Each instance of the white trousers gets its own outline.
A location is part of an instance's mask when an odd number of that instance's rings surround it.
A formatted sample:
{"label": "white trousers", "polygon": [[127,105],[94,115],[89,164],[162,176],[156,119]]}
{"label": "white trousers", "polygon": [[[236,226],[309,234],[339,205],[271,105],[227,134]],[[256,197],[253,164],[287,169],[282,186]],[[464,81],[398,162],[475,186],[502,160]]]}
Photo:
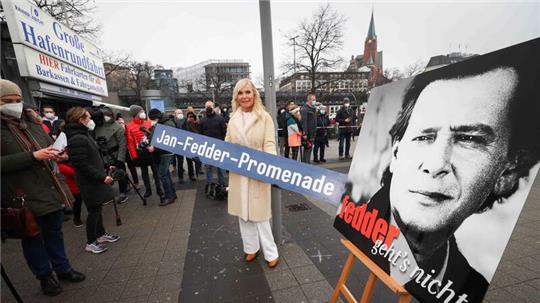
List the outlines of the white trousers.
{"label": "white trousers", "polygon": [[239,217],[239,225],[245,253],[250,254],[256,253],[262,245],[262,250],[266,261],[272,261],[279,257],[278,250],[274,240],[270,224],[270,220],[261,222],[245,221]]}

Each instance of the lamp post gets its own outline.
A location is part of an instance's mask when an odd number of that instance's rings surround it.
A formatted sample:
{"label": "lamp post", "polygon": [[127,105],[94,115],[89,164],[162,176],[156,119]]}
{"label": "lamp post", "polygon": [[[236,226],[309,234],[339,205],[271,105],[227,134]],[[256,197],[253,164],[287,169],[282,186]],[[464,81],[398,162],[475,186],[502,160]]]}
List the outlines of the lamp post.
{"label": "lamp post", "polygon": [[215,106],[215,98],[214,87],[215,87],[213,83],[211,83],[210,86],[212,94],[212,100]]}
{"label": "lamp post", "polygon": [[296,38],[300,37],[298,35],[289,39],[293,41],[293,74],[297,73],[296,72]]}

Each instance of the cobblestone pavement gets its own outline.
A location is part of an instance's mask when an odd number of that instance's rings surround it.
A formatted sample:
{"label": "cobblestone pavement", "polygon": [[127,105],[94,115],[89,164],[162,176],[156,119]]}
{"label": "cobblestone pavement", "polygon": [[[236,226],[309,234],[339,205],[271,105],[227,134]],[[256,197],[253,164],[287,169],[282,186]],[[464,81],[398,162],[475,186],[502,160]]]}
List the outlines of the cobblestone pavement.
{"label": "cobblestone pavement", "polygon": [[[227,214],[226,202],[206,199],[204,192],[204,175],[197,181],[177,185],[178,203],[159,208],[156,196],[149,200],[148,206],[143,206],[137,196],[131,191],[128,203],[119,206],[123,225],[115,226],[112,205],[104,206],[104,218],[109,231],[122,237],[119,242],[108,245],[109,250],[99,256],[84,252],[85,228],[75,228],[71,222],[65,222],[64,229],[67,251],[74,268],[87,274],[87,280],[77,284],[62,284],[65,290],[61,295],[51,298],[42,295],[39,285],[24,262],[19,241],[9,240],[2,245],[2,263],[25,302],[281,302],[327,302],[344,264],[346,253],[338,240],[343,237],[331,226],[336,209],[332,206],[286,191],[282,192],[284,242],[279,245],[280,263],[276,269],[268,269],[261,255],[249,265],[242,260],[243,255],[237,219]],[[540,302],[540,178],[537,178],[484,302]],[[356,261],[347,284],[358,298],[367,277],[367,270]],[[333,140],[327,156],[330,161],[324,167],[347,173],[350,162],[337,160],[337,144]],[[371,302],[393,302],[397,299],[391,292],[378,283]],[[1,302],[15,302],[3,281]]]}

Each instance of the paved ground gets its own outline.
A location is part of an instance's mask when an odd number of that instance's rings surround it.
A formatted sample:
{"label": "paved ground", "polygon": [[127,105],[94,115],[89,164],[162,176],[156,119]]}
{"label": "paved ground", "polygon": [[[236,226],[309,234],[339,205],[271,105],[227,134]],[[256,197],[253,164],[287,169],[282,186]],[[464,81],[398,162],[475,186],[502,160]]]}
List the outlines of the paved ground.
{"label": "paved ground", "polygon": [[[279,247],[281,262],[276,269],[268,269],[261,255],[255,262],[247,264],[242,260],[242,251],[237,219],[228,215],[225,202],[209,200],[203,195],[204,176],[200,176],[200,181],[177,186],[180,202],[164,207],[157,206],[157,199],[151,199],[145,208],[132,192],[128,203],[119,206],[124,225],[118,227],[114,225],[112,206],[106,206],[104,210],[107,228],[122,237],[119,242],[109,245],[109,251],[100,255],[92,255],[83,251],[84,229],[74,227],[69,221],[64,228],[67,250],[74,267],[87,274],[87,281],[77,284],[64,284],[64,293],[57,297],[49,298],[41,295],[38,281],[33,278],[22,257],[20,243],[12,240],[2,244],[2,264],[26,302],[281,302],[327,302],[342,268],[346,254],[338,240],[342,237],[332,226],[335,207],[286,191],[282,192],[284,241]],[[540,302],[540,178],[537,179],[484,302]],[[359,297],[368,272],[359,264],[355,264],[348,283],[353,293]],[[332,159],[325,166],[345,173],[350,163],[336,160],[336,145],[333,141],[327,158]],[[395,302],[395,297],[379,284],[371,302]],[[2,281],[2,302],[15,302]]]}

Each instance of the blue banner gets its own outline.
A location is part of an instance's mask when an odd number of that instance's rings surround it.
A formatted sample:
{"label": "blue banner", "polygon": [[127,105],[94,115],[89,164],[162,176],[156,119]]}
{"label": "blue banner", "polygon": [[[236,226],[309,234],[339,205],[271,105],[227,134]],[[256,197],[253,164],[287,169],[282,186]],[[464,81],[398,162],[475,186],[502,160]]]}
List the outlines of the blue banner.
{"label": "blue banner", "polygon": [[312,197],[338,206],[345,187],[347,176],[341,173],[296,161],[216,139],[160,124],[156,124],[151,145],[157,148],[190,158],[199,158],[201,162],[214,166],[264,182],[274,184],[282,188]]}

